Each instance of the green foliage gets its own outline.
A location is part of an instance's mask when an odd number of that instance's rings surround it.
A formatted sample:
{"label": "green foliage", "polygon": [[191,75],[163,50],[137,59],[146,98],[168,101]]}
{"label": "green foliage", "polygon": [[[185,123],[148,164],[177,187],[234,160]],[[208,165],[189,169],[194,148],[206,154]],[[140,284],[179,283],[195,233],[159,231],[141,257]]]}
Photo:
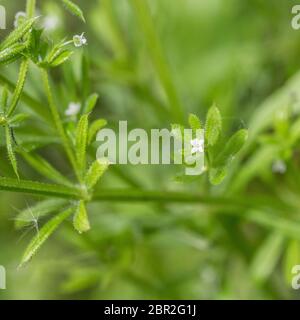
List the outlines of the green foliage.
{"label": "green foliage", "polygon": [[[237,0],[219,1],[217,11],[214,1],[131,0],[127,1],[69,1],[27,0],[26,16],[20,15],[19,24],[0,45],[0,176],[0,224],[1,228],[0,263],[13,266],[20,257],[19,248],[33,237],[23,256],[21,267],[34,257],[34,261],[11,279],[9,289],[0,294],[5,298],[94,299],[120,298],[191,299],[276,299],[297,298],[291,287],[293,266],[300,264],[299,247],[300,234],[299,211],[300,176],[299,171],[300,123],[299,89],[300,85],[299,62],[300,47],[297,32],[292,31],[286,13],[291,11],[287,2],[280,1],[269,11],[259,0],[252,3]],[[196,141],[196,130],[204,130],[204,149],[205,165],[200,176],[181,175],[179,166],[110,166],[107,159],[96,160],[96,134],[109,123],[110,128],[117,128],[119,119],[126,120],[131,128],[165,128],[172,123],[172,129],[178,129],[178,139],[183,137],[184,124],[188,124]],[[88,48],[75,49],[83,32],[88,36]],[[191,155],[192,146],[188,145],[177,156]],[[270,26],[281,25],[275,32],[266,32]],[[14,10],[13,1],[6,1],[10,12]],[[18,234],[11,231],[13,217]],[[78,110],[68,109],[72,102],[78,106]],[[59,228],[60,234],[46,241]],[[79,19],[71,19],[65,9]],[[36,6],[42,17],[36,17]],[[207,109],[212,100],[217,104]],[[243,12],[243,19],[236,19]]]}

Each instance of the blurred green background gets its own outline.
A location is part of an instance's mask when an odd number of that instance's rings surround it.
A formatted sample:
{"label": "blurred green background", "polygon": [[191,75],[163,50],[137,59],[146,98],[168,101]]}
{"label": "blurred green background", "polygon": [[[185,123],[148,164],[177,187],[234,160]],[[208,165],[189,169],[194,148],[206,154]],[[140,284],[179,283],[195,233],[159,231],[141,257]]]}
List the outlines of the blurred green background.
{"label": "blurred green background", "polygon": [[[300,80],[300,32],[291,28],[291,8],[298,1],[286,0],[148,0],[152,17],[169,69],[169,75],[173,82],[186,119],[190,111],[203,118],[214,101],[222,112],[226,134],[243,127],[249,128],[250,138],[248,146],[236,161],[226,181],[217,187],[210,187],[205,176],[190,182],[174,179],[179,168],[162,166],[123,166],[110,168],[98,188],[137,188],[141,189],[198,191],[202,196],[229,196],[233,199],[263,204],[263,212],[254,212],[246,207],[238,212],[230,209],[204,205],[187,205],[140,203],[94,203],[88,207],[93,230],[84,235],[78,235],[72,228],[71,223],[66,223],[42,248],[30,264],[21,270],[16,269],[23,251],[35,230],[15,231],[14,218],[20,210],[35,202],[37,198],[0,191],[0,264],[8,268],[7,290],[0,292],[0,299],[269,299],[297,299],[300,293],[291,288],[291,266],[300,263],[300,203],[299,140],[300,124],[298,120]],[[85,25],[67,13],[57,1],[38,0],[37,5],[51,36],[58,39],[85,32],[89,46],[80,51],[60,70],[53,72],[56,88],[56,96],[63,114],[70,101],[80,100],[80,89],[84,84],[79,73],[82,53],[90,60],[90,85],[101,97],[93,117],[107,118],[110,128],[115,127],[119,120],[128,120],[130,127],[147,129],[169,127],[175,120],[169,111],[170,103],[165,93],[151,50],[151,39],[144,34],[140,21],[128,0],[102,0],[78,1],[88,21]],[[7,8],[8,32],[12,29],[15,13],[24,10],[25,1],[7,0],[0,2]],[[34,68],[25,90],[40,101],[46,101]],[[68,164],[52,148],[42,151],[64,172],[69,172]],[[13,176],[2,141],[0,157],[0,175]],[[40,177],[19,160],[23,178],[40,181]],[[12,79],[16,79],[17,65],[1,68],[0,73]],[[31,130],[30,126],[16,131],[17,139]],[[1,30],[1,39],[7,33]]]}

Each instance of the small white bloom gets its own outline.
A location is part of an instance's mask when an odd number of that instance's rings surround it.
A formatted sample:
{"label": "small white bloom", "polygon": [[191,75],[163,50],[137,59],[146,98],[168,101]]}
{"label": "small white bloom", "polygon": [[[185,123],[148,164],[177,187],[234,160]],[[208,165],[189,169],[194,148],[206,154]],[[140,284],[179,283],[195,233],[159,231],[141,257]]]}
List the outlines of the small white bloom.
{"label": "small white bloom", "polygon": [[190,141],[192,148],[191,153],[193,154],[199,152],[197,153],[202,153],[204,150],[204,139],[194,139]]}
{"label": "small white bloom", "polygon": [[285,173],[287,168],[286,169],[286,165],[284,161],[280,160],[276,160],[273,164],[272,167],[272,171],[275,173],[283,174]]}
{"label": "small white bloom", "polygon": [[21,23],[26,19],[26,13],[22,11],[20,11],[16,13],[14,23],[14,27],[17,28],[20,24]]}
{"label": "small white bloom", "polygon": [[59,26],[60,22],[59,18],[55,15],[49,15],[45,17],[44,22],[43,24],[46,31],[50,31],[54,30]]}
{"label": "small white bloom", "polygon": [[68,116],[76,116],[79,112],[81,108],[81,104],[80,103],[70,102],[68,106],[68,108],[65,112],[65,115]]}
{"label": "small white bloom", "polygon": [[84,35],[84,33],[80,34],[82,35],[75,35],[73,38],[73,40],[75,47],[80,47],[84,45],[87,45],[87,40]]}

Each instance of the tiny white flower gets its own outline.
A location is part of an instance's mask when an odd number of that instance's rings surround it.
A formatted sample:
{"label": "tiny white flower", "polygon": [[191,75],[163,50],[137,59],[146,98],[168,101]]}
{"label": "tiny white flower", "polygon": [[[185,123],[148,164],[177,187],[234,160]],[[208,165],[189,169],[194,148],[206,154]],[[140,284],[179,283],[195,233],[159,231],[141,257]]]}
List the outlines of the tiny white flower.
{"label": "tiny white flower", "polygon": [[68,108],[65,112],[65,115],[68,116],[76,116],[79,112],[81,108],[81,104],[80,103],[70,102],[68,106]]}
{"label": "tiny white flower", "polygon": [[280,160],[276,160],[273,164],[272,167],[272,171],[275,173],[283,174],[285,173],[287,168],[286,169],[286,165],[284,161]]}
{"label": "tiny white flower", "polygon": [[87,45],[87,40],[84,35],[84,33],[80,34],[82,35],[75,35],[73,38],[73,40],[75,47],[80,47],[84,45]]}
{"label": "tiny white flower", "polygon": [[26,13],[22,11],[20,11],[16,13],[14,23],[14,27],[17,28],[20,24],[21,23],[26,19]]}
{"label": "tiny white flower", "polygon": [[46,31],[50,31],[54,30],[59,26],[60,22],[59,18],[55,15],[49,15],[45,17],[44,22],[43,24]]}
{"label": "tiny white flower", "polygon": [[190,141],[190,143],[192,147],[191,153],[193,154],[199,152],[197,153],[202,153],[204,150],[204,139],[194,139]]}

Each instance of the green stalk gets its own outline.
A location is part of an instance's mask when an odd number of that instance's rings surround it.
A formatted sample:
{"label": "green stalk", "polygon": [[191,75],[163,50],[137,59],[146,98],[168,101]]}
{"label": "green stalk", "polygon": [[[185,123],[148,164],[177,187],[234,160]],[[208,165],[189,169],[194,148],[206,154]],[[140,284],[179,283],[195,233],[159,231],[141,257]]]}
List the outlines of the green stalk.
{"label": "green stalk", "polygon": [[34,17],[35,14],[36,0],[27,0],[26,6],[26,10],[27,16],[29,19]]}
{"label": "green stalk", "polygon": [[47,70],[41,68],[41,72],[44,86],[46,92],[49,105],[52,115],[54,123],[62,141],[63,146],[77,177],[80,182],[82,182],[80,171],[79,169],[67,136],[64,129],[61,118],[56,105],[53,98],[49,81],[49,78]]}
{"label": "green stalk", "polygon": [[152,60],[155,68],[160,80],[161,84],[165,91],[168,98],[169,103],[170,107],[173,117],[173,121],[184,123],[184,118],[183,109],[174,84],[172,77],[171,78],[169,67],[165,57],[157,34],[155,28],[150,12],[148,5],[146,0],[131,0],[131,3],[136,15],[140,25],[141,31],[142,31]]}
{"label": "green stalk", "polygon": [[12,100],[9,107],[7,115],[7,117],[10,117],[14,112],[20,99],[24,86],[26,79],[28,69],[29,61],[27,58],[23,60],[20,67],[19,75],[15,90],[13,94]]}
{"label": "green stalk", "polygon": [[42,183],[32,181],[24,180],[19,180],[11,178],[0,177],[0,190],[14,192],[22,193],[26,194],[41,195],[52,197],[63,198],[76,199],[80,199],[80,191],[74,188],[74,189],[69,187],[58,185]]}

